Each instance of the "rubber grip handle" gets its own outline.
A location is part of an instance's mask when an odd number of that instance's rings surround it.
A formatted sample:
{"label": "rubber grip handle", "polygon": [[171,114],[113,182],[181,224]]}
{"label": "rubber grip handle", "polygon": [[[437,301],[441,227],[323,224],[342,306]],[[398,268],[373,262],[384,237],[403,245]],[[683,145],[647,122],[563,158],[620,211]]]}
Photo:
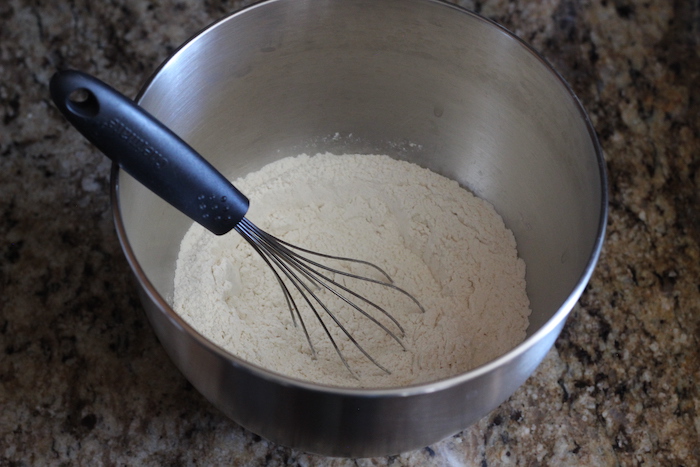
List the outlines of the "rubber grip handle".
{"label": "rubber grip handle", "polygon": [[207,161],[190,146],[164,125],[133,101],[98,79],[82,72],[71,70],[56,72],[50,83],[50,93],[55,104],[71,124],[102,152],[137,180],[167,202],[215,234],[220,235],[228,232],[238,224],[248,210],[249,200]]}

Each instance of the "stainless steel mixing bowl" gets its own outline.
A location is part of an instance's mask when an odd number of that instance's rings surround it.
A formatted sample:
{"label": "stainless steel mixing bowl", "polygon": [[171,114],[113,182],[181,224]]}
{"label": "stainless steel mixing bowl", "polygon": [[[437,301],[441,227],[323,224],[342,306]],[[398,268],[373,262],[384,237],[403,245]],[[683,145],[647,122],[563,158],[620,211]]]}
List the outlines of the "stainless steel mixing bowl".
{"label": "stainless steel mixing bowl", "polygon": [[492,22],[458,8],[434,0],[273,0],[247,8],[219,21],[186,43],[156,72],[139,97],[139,103],[181,135],[225,174],[237,177],[284,156],[328,151],[338,153],[382,153],[417,163],[456,180],[495,206],[517,238],[519,252],[527,266],[527,288],[533,310],[527,340],[507,354],[470,372],[428,384],[383,390],[341,389],[297,381],[252,365],[214,346],[170,309],[178,245],[191,222],[116,168],[113,173],[114,216],[123,248],[138,280],[146,313],[168,354],[193,385],[218,408],[245,428],[277,443],[324,455],[361,457],[392,454],[428,445],[471,425],[509,397],[537,367],[554,342],[593,271],[603,241],[607,200],[604,162],[592,126],[572,91],[541,57],[520,40]]}

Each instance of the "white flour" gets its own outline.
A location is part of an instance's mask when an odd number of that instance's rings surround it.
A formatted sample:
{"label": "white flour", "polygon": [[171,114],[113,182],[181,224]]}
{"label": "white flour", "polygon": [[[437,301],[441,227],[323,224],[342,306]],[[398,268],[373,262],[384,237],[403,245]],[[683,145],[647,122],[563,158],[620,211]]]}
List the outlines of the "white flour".
{"label": "white flour", "polygon": [[[314,360],[300,325],[295,328],[279,285],[263,261],[235,231],[219,238],[195,223],[183,239],[175,277],[174,309],[198,331],[232,354],[271,370],[305,380],[339,386],[392,387],[437,380],[464,372],[502,355],[524,339],[530,311],[525,288],[525,264],[517,256],[515,239],[491,205],[459,187],[457,183],[420,167],[383,156],[321,154],[282,159],[234,183],[252,202],[247,218],[266,231],[286,241],[316,251],[372,261],[389,273],[398,286],[408,291],[419,300],[427,312],[422,313],[410,300],[388,289],[347,282],[350,287],[384,306],[405,327],[404,350],[375,325],[353,312],[340,313],[354,337],[392,374],[383,373],[337,333],[340,347],[360,381],[350,375],[311,314],[304,315],[318,355]],[[381,279],[377,274],[364,269],[363,273]],[[337,307],[327,293],[324,300]]]}

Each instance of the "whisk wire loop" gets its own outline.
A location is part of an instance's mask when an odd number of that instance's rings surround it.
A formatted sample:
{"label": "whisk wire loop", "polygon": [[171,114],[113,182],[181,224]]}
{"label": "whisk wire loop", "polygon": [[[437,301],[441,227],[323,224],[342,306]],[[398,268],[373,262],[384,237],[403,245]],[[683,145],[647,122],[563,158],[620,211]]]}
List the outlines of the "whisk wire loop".
{"label": "whisk wire loop", "polygon": [[262,249],[246,234],[239,232],[242,236],[266,263],[275,276],[278,283],[281,288],[291,316],[293,325],[297,327],[297,318],[302,328],[312,354],[312,359],[316,358],[316,351],[306,326],[299,309],[286,284],[272,263],[273,261],[282,271],[282,266],[279,261],[274,255],[270,255]]}
{"label": "whisk wire loop", "polygon": [[[406,295],[424,311],[419,302],[407,292],[394,285],[389,276],[379,267],[366,261],[329,255],[305,249],[280,240],[260,229],[244,217],[235,228],[264,260],[272,270],[281,286],[294,323],[297,317],[300,321],[313,355],[317,355],[297,304],[282,276],[286,278],[297,290],[314,314],[344,365],[353,376],[357,378],[313,302],[322,308],[354,346],[372,363],[387,374],[392,373],[372,357],[347,329],[335,314],[314,291],[312,287],[328,291],[378,326],[405,350],[405,346],[398,336],[386,326],[337,289],[362,301],[374,308],[392,321],[402,336],[406,333],[399,322],[383,308],[372,301],[333,279],[315,268],[335,274],[380,285],[391,288]],[[302,256],[294,250],[325,258],[340,261],[346,261],[370,266],[383,274],[389,282],[378,280],[336,269]]]}
{"label": "whisk wire loop", "polygon": [[296,288],[309,306],[344,365],[353,377],[358,379],[337,344],[326,324],[304,290],[319,303],[345,334],[374,364],[387,371],[384,367],[380,365],[354,340],[349,332],[311,290],[289,267],[286,263],[281,260],[278,253],[271,249],[270,241],[263,241],[260,235],[261,231],[252,223],[246,220],[241,227],[236,229],[260,255],[281,282],[289,306],[290,302],[296,312],[304,330],[307,339],[315,358],[316,352],[296,303],[277,271],[272,265],[274,263],[279,269]]}
{"label": "whisk wire loop", "polygon": [[[324,288],[352,307],[382,329],[395,340],[405,351],[405,347],[398,337],[382,323],[332,287],[327,284],[331,284],[351,295],[363,301],[378,310],[390,319],[400,331],[402,337],[405,333],[404,329],[396,319],[382,307],[370,300],[309,266],[308,264],[319,267],[332,272],[350,277],[361,279],[367,279],[363,277],[351,274],[338,270],[329,268],[319,263],[314,262],[292,251],[275,241],[274,237],[267,234],[262,240],[269,249],[275,252],[278,258],[284,258],[287,264],[292,266],[308,280],[308,282]],[[369,280],[372,282],[386,286],[391,286],[393,285],[379,281]]]}
{"label": "whisk wire loop", "polygon": [[[259,231],[267,238],[269,238],[274,242],[289,248],[289,253],[309,264],[336,274],[363,281],[373,283],[393,289],[411,299],[419,308],[421,312],[425,312],[424,308],[418,300],[405,290],[395,285],[390,275],[374,263],[354,258],[335,256],[306,249],[279,239],[263,231]],[[308,258],[294,253],[291,249],[316,256],[343,262],[347,262],[369,266],[382,274],[387,280],[387,282],[360,275],[353,274],[349,272],[335,269],[321,263],[315,262]],[[364,297],[346,289],[350,293],[365,301],[370,302]],[[389,317],[400,327],[399,323],[392,318],[387,312],[383,312]]]}

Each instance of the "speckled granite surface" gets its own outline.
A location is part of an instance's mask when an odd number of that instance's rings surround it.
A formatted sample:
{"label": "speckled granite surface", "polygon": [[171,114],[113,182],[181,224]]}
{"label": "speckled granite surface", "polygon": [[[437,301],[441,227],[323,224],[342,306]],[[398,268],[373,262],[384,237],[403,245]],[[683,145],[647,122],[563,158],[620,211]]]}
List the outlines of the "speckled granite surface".
{"label": "speckled granite surface", "polygon": [[556,344],[541,367],[509,400],[470,429],[425,449],[387,458],[355,460],[325,459],[271,444],[230,422],[193,390],[169,361],[149,327],[113,231],[108,194],[109,162],[68,128],[48,100],[47,83],[55,68],[72,67],[96,73],[131,96],[161,61],[187,37],[214,20],[244,5],[240,1],[130,0],[87,1],[5,0],[0,5],[0,416],[0,465],[179,465],[200,464],[257,465],[698,465],[700,454],[700,42],[700,3],[688,0],[560,0],[464,1],[459,3],[501,23],[541,51],[574,87],[596,126],[608,162],[611,196],[608,238],[596,273]]}

